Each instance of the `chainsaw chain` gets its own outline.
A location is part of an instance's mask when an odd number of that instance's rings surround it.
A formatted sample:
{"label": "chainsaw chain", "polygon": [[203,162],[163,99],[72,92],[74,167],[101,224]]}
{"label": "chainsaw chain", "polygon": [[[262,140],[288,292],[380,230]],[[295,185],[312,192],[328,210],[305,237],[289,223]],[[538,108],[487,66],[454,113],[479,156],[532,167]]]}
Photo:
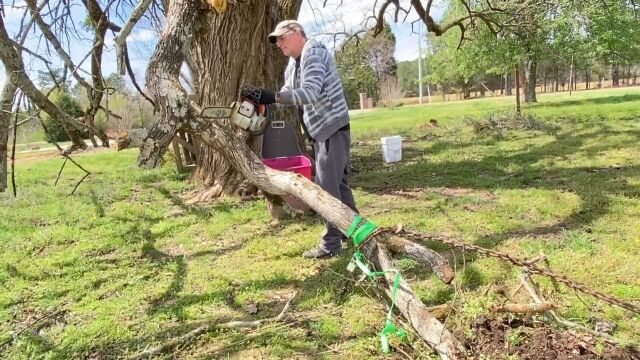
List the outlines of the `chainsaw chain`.
{"label": "chainsaw chain", "polygon": [[550,278],[564,284],[570,288],[590,295],[607,303],[618,306],[640,315],[640,306],[627,302],[609,295],[607,295],[592,289],[581,283],[576,282],[568,278],[549,269],[541,268],[525,260],[500,252],[475,245],[462,243],[458,241],[441,236],[427,235],[412,231],[402,229],[398,230],[390,228],[382,228],[372,235],[379,235],[384,233],[402,236],[416,241],[429,240],[449,245],[464,250],[471,250],[483,255],[500,259],[514,265],[526,268],[529,273],[536,274]]}

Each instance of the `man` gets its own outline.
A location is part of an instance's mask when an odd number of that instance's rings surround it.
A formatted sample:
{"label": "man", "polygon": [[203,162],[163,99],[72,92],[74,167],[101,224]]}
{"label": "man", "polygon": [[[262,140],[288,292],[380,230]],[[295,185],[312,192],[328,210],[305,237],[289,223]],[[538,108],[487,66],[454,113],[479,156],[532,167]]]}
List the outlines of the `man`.
{"label": "man", "polygon": [[[303,27],[296,20],[286,20],[279,23],[269,37],[270,42],[276,44],[283,54],[295,60],[295,66],[288,68],[285,74],[285,83],[280,92],[275,93],[263,90],[260,102],[264,104],[276,103],[286,105],[298,106],[302,116],[305,133],[312,142],[315,154],[315,183],[355,211],[356,207],[352,192],[347,181],[350,153],[350,131],[348,110],[344,93],[333,56],[323,45],[311,39],[307,39]],[[326,232],[322,237],[320,245],[303,253],[303,257],[322,259],[340,254],[343,235],[333,226],[326,221]]]}

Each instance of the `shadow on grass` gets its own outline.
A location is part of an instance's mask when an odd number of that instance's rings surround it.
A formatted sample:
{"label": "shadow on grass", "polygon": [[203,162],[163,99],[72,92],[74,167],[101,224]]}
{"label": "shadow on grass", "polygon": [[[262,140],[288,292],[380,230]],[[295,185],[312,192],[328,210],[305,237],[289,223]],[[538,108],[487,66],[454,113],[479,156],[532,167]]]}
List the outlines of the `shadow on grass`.
{"label": "shadow on grass", "polygon": [[[349,300],[349,295],[355,292],[355,280],[344,276],[344,271],[349,261],[349,250],[344,255],[336,259],[320,262],[318,271],[313,275],[303,279],[284,276],[278,276],[266,279],[242,281],[238,279],[227,279],[233,285],[229,288],[202,294],[187,294],[177,295],[182,288],[187,266],[186,258],[181,256],[176,260],[175,278],[161,297],[150,301],[151,311],[164,313],[174,320],[172,326],[160,329],[156,332],[137,335],[129,341],[119,341],[103,345],[91,350],[94,356],[119,357],[131,355],[185,335],[201,326],[232,321],[250,321],[273,318],[281,312],[288,299],[277,300],[266,304],[261,303],[260,311],[253,315],[247,314],[240,318],[215,317],[202,321],[187,321],[183,315],[185,309],[193,305],[225,302],[228,307],[239,309],[239,305],[233,303],[236,293],[248,289],[272,290],[295,289],[298,293],[292,304],[293,308],[288,315],[296,311],[298,304],[311,302],[313,306],[322,306],[323,302],[336,308],[327,310],[329,314]],[[204,358],[215,358],[241,356],[240,352],[250,348],[271,348],[276,345],[279,353],[303,355],[307,358],[316,359],[325,358],[318,353],[327,349],[323,346],[349,340],[344,338],[337,338],[324,341],[318,339],[318,330],[312,321],[288,317],[286,328],[297,329],[292,332],[282,331],[283,323],[278,323],[279,328],[262,327],[259,336],[252,336],[251,332],[227,330],[225,336],[216,340],[207,339],[207,334],[202,334],[187,341],[177,348],[169,350],[163,356],[178,357],[182,351]],[[364,335],[374,335],[375,332],[364,331]],[[206,340],[208,345],[203,345],[202,340]],[[224,278],[225,274],[220,274],[218,278]]]}
{"label": "shadow on grass", "polygon": [[202,205],[191,205],[185,204],[183,200],[164,186],[157,185],[153,187],[170,201],[173,205],[179,207],[186,213],[195,215],[203,219],[209,218],[213,212],[218,212],[229,213],[242,205],[236,202],[222,201],[216,202],[212,204],[204,206]]}
{"label": "shadow on grass", "polygon": [[542,103],[530,104],[526,107],[529,109],[534,109],[540,107],[548,108],[553,107],[563,108],[569,106],[582,106],[595,104],[596,105],[605,105],[622,103],[629,102],[640,101],[640,94],[626,94],[622,95],[615,95],[591,98],[587,99],[575,100],[569,100],[563,99],[559,101],[548,103],[546,102]]}
{"label": "shadow on grass", "polygon": [[[514,230],[504,233],[488,235],[479,241],[484,246],[496,245],[506,238],[516,235],[538,235],[556,232],[561,229],[574,229],[588,226],[609,211],[611,195],[621,195],[633,198],[640,198],[640,189],[620,180],[624,176],[640,174],[639,166],[619,167],[545,167],[535,164],[540,161],[552,157],[567,159],[576,155],[586,158],[592,158],[604,151],[636,146],[640,131],[614,131],[606,124],[593,125],[594,130],[582,135],[577,132],[558,134],[553,141],[548,143],[509,153],[498,153],[473,160],[429,162],[424,156],[432,154],[430,149],[423,150],[411,148],[403,149],[403,163],[387,167],[381,163],[379,154],[370,152],[366,155],[355,156],[353,163],[357,172],[353,177],[352,186],[368,192],[411,189],[429,187],[467,188],[492,191],[499,189],[531,189],[560,190],[577,194],[581,200],[583,205],[558,224],[525,230]],[[586,140],[620,134],[633,135],[627,140],[608,145],[604,142],[600,144],[582,148]],[[475,140],[462,144],[453,146],[458,149],[475,146]],[[506,171],[505,167],[510,164],[517,164],[517,171]],[[437,151],[447,151],[447,146],[437,145],[433,148]]]}

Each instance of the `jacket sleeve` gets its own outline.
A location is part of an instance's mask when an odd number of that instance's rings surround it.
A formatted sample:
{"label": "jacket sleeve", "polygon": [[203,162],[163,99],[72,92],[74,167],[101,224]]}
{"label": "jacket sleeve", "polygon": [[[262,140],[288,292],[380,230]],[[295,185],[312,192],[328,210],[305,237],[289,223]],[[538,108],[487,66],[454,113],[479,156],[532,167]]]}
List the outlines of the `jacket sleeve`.
{"label": "jacket sleeve", "polygon": [[279,103],[291,105],[298,105],[311,104],[317,102],[321,91],[323,82],[327,72],[324,60],[327,50],[325,49],[313,49],[306,54],[304,61],[301,65],[301,79],[303,79],[300,88],[292,89],[287,89],[279,93]]}
{"label": "jacket sleeve", "polygon": [[283,103],[279,97],[283,93],[288,92],[292,90],[291,81],[292,81],[291,77],[293,76],[294,71],[294,67],[288,66],[285,72],[285,78],[284,83],[280,90],[276,96],[276,100],[280,100],[273,105],[279,109],[283,109],[293,105],[295,104],[289,104]]}
{"label": "jacket sleeve", "polygon": [[281,93],[284,92],[290,91],[292,88],[290,84],[290,83],[292,79],[291,78],[293,75],[293,68],[289,65],[285,71],[285,76],[284,83],[282,87],[279,92]]}

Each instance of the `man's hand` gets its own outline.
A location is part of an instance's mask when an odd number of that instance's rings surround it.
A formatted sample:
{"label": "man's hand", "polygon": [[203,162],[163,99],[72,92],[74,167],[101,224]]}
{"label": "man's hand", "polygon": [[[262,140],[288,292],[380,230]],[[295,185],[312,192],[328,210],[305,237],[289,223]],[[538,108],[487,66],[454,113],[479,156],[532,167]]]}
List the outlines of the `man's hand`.
{"label": "man's hand", "polygon": [[276,101],[275,97],[275,93],[267,90],[265,89],[260,89],[261,91],[261,95],[259,100],[259,104],[269,105],[275,103]]}
{"label": "man's hand", "polygon": [[245,84],[241,90],[241,97],[249,100],[255,103],[260,104],[267,105],[275,103],[275,93],[265,89],[261,88],[255,87],[249,84]]}

